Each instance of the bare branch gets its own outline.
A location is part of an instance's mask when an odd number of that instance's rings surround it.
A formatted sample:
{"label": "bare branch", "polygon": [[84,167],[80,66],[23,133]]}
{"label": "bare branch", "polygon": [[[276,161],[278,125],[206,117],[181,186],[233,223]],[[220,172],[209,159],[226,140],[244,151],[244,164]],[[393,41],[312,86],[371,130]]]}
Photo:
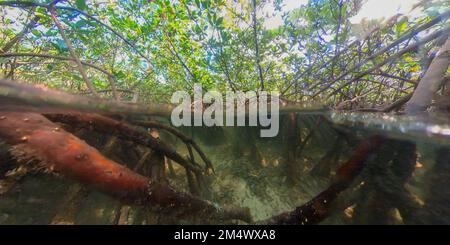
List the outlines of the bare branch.
{"label": "bare branch", "polygon": [[4,47],[0,48],[0,55],[1,53],[5,53],[7,52],[18,42],[35,26],[37,22],[40,18],[39,16],[35,16],[23,29],[23,30],[19,33],[6,44],[5,43]]}
{"label": "bare branch", "polygon": [[52,18],[59,31],[60,34],[67,46],[69,50],[71,56],[75,62],[80,73],[87,86],[94,96],[99,97],[99,95],[96,91],[93,85],[93,84],[88,77],[84,68],[81,62],[76,54],[71,42],[70,41],[65,34],[62,26],[57,17],[56,11],[53,7],[49,9]]}
{"label": "bare branch", "polygon": [[[331,93],[326,97],[329,98],[340,91],[345,87],[361,78],[370,73],[373,72],[382,66],[401,57],[403,55],[407,53],[415,50],[421,46],[437,38],[446,33],[450,32],[450,27],[448,27],[437,31],[427,36],[421,40],[415,43],[410,45],[384,60],[366,71],[360,73],[353,78],[349,81],[340,86]],[[334,82],[337,82],[337,80],[333,80],[329,85],[313,95],[312,98],[323,92],[333,85]]]}

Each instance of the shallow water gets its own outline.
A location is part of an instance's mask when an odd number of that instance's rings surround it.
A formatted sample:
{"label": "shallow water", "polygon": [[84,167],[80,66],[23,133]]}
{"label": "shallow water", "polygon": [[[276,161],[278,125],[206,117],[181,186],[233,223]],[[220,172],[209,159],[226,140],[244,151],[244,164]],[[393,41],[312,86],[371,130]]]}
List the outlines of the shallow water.
{"label": "shallow water", "polygon": [[[328,187],[336,179],[336,170],[347,161],[361,141],[373,135],[381,135],[384,139],[382,146],[367,160],[364,168],[348,187],[334,199],[326,217],[320,224],[450,224],[450,128],[449,117],[444,116],[428,117],[409,117],[393,115],[358,113],[332,113],[310,110],[284,113],[280,116],[280,132],[275,138],[259,138],[260,129],[256,127],[187,127],[180,129],[196,141],[214,164],[215,174],[207,177],[204,185],[208,187],[204,197],[221,205],[231,204],[250,208],[254,220],[263,220],[306,203]],[[70,210],[73,214],[75,224],[116,224],[120,218],[118,212],[124,208],[118,201],[95,191],[90,191],[71,198],[72,189],[81,188],[72,181],[46,174],[37,173],[28,175],[10,191],[0,197],[0,224],[45,224],[54,223],[60,213]],[[149,209],[133,206],[129,208],[127,219],[120,222],[127,224],[172,224],[209,223],[209,221],[192,219],[180,219],[168,212],[161,214],[159,209]],[[168,173],[170,184],[178,189],[188,191],[184,170],[173,163],[173,172]],[[173,145],[183,155],[188,155],[185,144],[166,133],[160,132],[161,139]],[[92,145],[101,145],[97,134],[79,136]],[[409,159],[410,153],[418,155],[416,159]],[[5,155],[6,145],[0,145],[1,149]],[[127,162],[119,157],[116,161]],[[123,148],[116,151],[129,151]]]}

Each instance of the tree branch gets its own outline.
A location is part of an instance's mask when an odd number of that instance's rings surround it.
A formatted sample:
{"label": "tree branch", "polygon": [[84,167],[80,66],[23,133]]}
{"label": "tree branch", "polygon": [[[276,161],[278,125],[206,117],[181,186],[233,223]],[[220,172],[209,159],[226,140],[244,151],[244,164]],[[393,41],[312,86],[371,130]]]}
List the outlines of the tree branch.
{"label": "tree branch", "polygon": [[[394,54],[388,57],[388,58],[369,69],[356,75],[356,76],[349,81],[340,86],[327,96],[327,99],[339,92],[345,87],[361,78],[370,73],[376,70],[387,63],[399,58],[403,55],[407,53],[415,50],[421,46],[437,38],[446,33],[450,32],[450,26],[445,28],[437,31],[425,37],[421,40],[415,43],[410,45]],[[323,92],[333,85],[333,83],[337,80],[333,80],[329,85],[313,95],[312,98]]]}
{"label": "tree branch", "polygon": [[[54,6],[54,8],[62,10],[73,11],[71,12],[76,12],[94,21],[105,28],[110,31],[117,36],[122,40],[134,50],[151,65],[151,62],[149,58],[148,58],[143,54],[138,49],[135,45],[125,38],[111,27],[102,22],[91,15],[87,13],[72,7],[60,6]],[[48,8],[57,3],[57,1],[55,1],[56,3],[49,4],[45,4],[28,1],[2,1],[4,2],[0,2],[0,6],[5,6],[20,7],[24,8],[25,7],[31,7],[38,6],[46,8]]]}
{"label": "tree branch", "polygon": [[260,87],[263,92],[265,88],[264,85],[264,79],[262,69],[260,62],[261,61],[259,51],[258,39],[257,34],[257,27],[256,8],[256,0],[252,0],[253,8],[252,12],[253,24],[253,32],[255,48],[255,52],[256,64],[258,71],[260,82]]}
{"label": "tree branch", "polygon": [[14,45],[18,42],[35,26],[37,22],[40,18],[39,16],[35,16],[23,29],[20,33],[19,33],[0,49],[0,54],[8,52]]}
{"label": "tree branch", "polygon": [[50,13],[53,20],[58,29],[60,34],[67,46],[69,50],[70,54],[72,58],[75,62],[80,73],[88,88],[94,96],[99,97],[99,95],[96,91],[93,85],[93,84],[88,77],[84,68],[81,62],[76,54],[71,42],[70,41],[65,34],[62,26],[58,19],[56,14],[56,10],[52,7],[53,8],[49,8]]}

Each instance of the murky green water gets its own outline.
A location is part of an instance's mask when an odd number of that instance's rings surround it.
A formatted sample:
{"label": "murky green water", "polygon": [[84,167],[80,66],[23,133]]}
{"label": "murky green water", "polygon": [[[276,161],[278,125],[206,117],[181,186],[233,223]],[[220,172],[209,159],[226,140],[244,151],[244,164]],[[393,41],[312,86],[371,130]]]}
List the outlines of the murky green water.
{"label": "murky green water", "polygon": [[[334,199],[327,216],[320,224],[450,224],[450,117],[440,116],[433,118],[364,114],[340,114],[309,111],[285,113],[280,116],[280,130],[278,136],[273,138],[259,138],[260,129],[256,127],[203,127],[183,128],[182,131],[196,140],[214,165],[216,174],[206,177],[204,197],[222,205],[231,204],[250,208],[254,220],[262,220],[304,204],[327,188],[336,179],[336,170],[345,163],[356,149],[360,141],[376,134],[382,135],[385,139],[381,147],[369,157],[362,172],[353,180],[351,185]],[[165,224],[208,223],[213,221],[178,218],[172,213],[153,208],[130,207],[126,219],[118,216],[119,210],[129,209],[115,200],[98,192],[90,191],[73,197],[74,189],[81,188],[72,181],[42,173],[33,173],[21,179],[19,184],[0,197],[0,224],[44,224],[57,223],[58,214],[72,212],[73,222],[77,224],[115,224],[119,222],[129,224]],[[178,189],[188,191],[188,186],[183,169],[173,163],[173,171],[167,167],[167,175],[171,184]],[[160,132],[161,139],[175,146],[182,155],[188,155],[185,145],[169,134]],[[102,145],[103,139],[93,133],[80,136],[93,146]],[[7,159],[6,146],[1,144],[2,160]],[[126,164],[128,159],[121,159],[119,152],[114,160]],[[125,145],[114,151],[131,151]],[[415,154],[418,158],[410,158]]]}

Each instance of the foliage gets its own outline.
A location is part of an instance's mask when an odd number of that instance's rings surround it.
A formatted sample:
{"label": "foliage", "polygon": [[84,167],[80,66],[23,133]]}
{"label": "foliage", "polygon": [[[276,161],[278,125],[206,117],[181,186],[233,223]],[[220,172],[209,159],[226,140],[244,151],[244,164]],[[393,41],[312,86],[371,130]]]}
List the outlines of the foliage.
{"label": "foliage", "polygon": [[[360,96],[371,105],[381,105],[413,91],[414,83],[426,67],[426,57],[437,46],[436,42],[431,42],[414,52],[408,52],[399,59],[381,66],[376,73],[366,75],[347,85],[360,72],[368,69],[401,49],[423,37],[423,33],[419,33],[373,59],[367,60],[374,53],[398,39],[412,28],[431,20],[448,8],[448,1],[424,1],[415,8],[422,10],[420,17],[397,16],[389,20],[373,20],[355,24],[351,23],[350,18],[358,13],[363,0],[313,0],[292,10],[285,11],[283,0],[272,1],[256,0],[256,27],[252,20],[253,3],[249,0],[135,0],[131,1],[119,0],[98,1],[76,0],[56,2],[57,15],[80,60],[99,66],[113,75],[122,100],[132,100],[134,94],[139,93],[140,102],[155,101],[167,102],[174,91],[182,89],[191,90],[194,83],[201,83],[205,89],[255,91],[260,89],[258,69],[255,61],[256,39],[260,55],[260,64],[265,85],[265,90],[281,92],[284,98],[299,101],[319,100],[325,103],[334,104]],[[51,18],[48,7],[50,0],[32,1],[37,4],[4,4],[0,6],[1,16],[0,48],[19,33],[34,16],[40,17],[37,23],[8,53],[36,53],[70,57],[69,49]],[[33,83],[39,83],[77,93],[89,93],[83,79],[72,62],[34,57],[0,57],[3,75]],[[85,67],[97,91],[105,91],[101,96],[112,97],[110,82],[105,74],[89,67]],[[283,23],[279,26],[266,26],[271,17],[263,14],[266,8],[274,8],[274,13],[282,15]],[[430,32],[445,27],[448,22],[444,21],[426,30]],[[362,61],[366,61],[361,67],[351,72],[353,66]],[[351,71],[348,76],[339,77],[347,71]]]}

